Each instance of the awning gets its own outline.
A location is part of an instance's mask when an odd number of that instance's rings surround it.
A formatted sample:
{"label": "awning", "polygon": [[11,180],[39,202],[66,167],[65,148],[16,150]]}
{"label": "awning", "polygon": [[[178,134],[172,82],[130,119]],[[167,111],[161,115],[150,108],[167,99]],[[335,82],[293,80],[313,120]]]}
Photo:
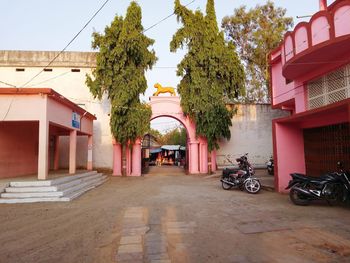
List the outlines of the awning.
{"label": "awning", "polygon": [[153,154],[154,153],[158,153],[162,151],[162,149],[160,148],[152,148],[154,149],[150,149],[150,153]]}

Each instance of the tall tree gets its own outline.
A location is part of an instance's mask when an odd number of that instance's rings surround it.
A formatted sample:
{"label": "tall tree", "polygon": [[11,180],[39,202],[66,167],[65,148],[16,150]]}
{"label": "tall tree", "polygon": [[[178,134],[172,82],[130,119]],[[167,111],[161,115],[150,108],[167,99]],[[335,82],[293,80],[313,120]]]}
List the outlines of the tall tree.
{"label": "tall tree", "polygon": [[155,41],[143,35],[143,27],[141,23],[142,15],[141,8],[137,3],[133,1],[128,8],[125,19],[117,15],[111,25],[105,28],[104,35],[97,32],[93,33],[93,38],[92,47],[100,50],[97,54],[97,67],[92,71],[93,78],[87,75],[86,80],[87,85],[94,97],[101,99],[104,93],[106,93],[111,103],[111,117],[110,121],[111,131],[116,140],[120,143],[134,142],[139,137],[143,136],[149,129],[149,122],[151,115],[151,109],[145,104],[140,102],[140,94],[144,93],[147,87],[147,82],[145,76],[145,71],[152,68],[157,59],[154,50],[150,51],[149,48]]}
{"label": "tall tree", "polygon": [[237,48],[239,55],[245,66],[246,70],[246,79],[247,95],[243,99],[247,102],[268,102],[270,98],[269,89],[269,77],[267,60],[267,56],[270,51],[277,47],[282,39],[284,34],[289,28],[293,26],[293,19],[290,17],[285,17],[286,9],[276,7],[272,1],[268,1],[263,5],[258,5],[254,8],[247,11],[245,5],[234,10],[234,14],[223,18],[222,22],[222,26],[228,39],[234,42]]}
{"label": "tall tree", "polygon": [[177,75],[182,77],[178,89],[181,99],[181,105],[184,113],[190,117],[196,124],[196,135],[207,137],[209,151],[219,147],[217,141],[221,138],[230,138],[230,132],[229,128],[232,124],[231,119],[233,112],[225,107],[226,102],[244,94],[244,71],[235,50],[235,46],[231,43],[226,43],[224,39],[224,33],[219,31],[217,23],[214,5],[214,0],[208,0],[206,8],[206,16],[198,10],[194,12],[181,5],[179,0],[175,0],[175,13],[179,21],[183,26],[174,35],[170,45],[170,50],[175,53],[177,49],[187,46],[188,52],[178,66]]}

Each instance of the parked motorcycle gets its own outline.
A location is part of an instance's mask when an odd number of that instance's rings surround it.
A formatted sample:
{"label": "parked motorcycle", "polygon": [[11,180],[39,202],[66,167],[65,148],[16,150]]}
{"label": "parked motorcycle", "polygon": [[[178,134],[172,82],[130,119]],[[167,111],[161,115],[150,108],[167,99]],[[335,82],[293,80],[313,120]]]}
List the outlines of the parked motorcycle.
{"label": "parked motorcycle", "polygon": [[[239,169],[227,168],[223,170],[222,177],[220,181],[222,182],[222,188],[227,191],[233,187],[237,187],[241,190],[246,190],[248,193],[255,194],[259,192],[261,188],[261,184],[259,179],[252,177],[254,174],[254,170],[247,158],[248,153],[236,159]],[[232,164],[234,163],[228,158],[226,159]]]}
{"label": "parked motorcycle", "polygon": [[350,175],[343,170],[342,163],[338,162],[338,166],[339,172],[335,172],[324,175],[320,177],[313,177],[307,176],[303,174],[295,173],[291,174],[292,179],[289,183],[286,189],[290,189],[290,198],[293,203],[297,205],[309,205],[312,200],[326,200],[330,205],[335,203],[344,202],[349,200],[350,194]]}
{"label": "parked motorcycle", "polygon": [[274,160],[272,156],[271,157],[267,163],[266,162],[268,174],[270,175],[274,175]]}

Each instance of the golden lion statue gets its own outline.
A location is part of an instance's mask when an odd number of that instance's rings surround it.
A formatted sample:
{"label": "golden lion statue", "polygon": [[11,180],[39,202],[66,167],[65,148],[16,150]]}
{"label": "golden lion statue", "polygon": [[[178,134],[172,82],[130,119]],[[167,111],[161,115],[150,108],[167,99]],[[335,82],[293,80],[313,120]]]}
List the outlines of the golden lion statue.
{"label": "golden lion statue", "polygon": [[153,96],[157,96],[161,93],[169,93],[173,96],[177,96],[176,95],[174,88],[170,87],[162,87],[161,84],[157,83],[153,86],[158,90],[153,94]]}

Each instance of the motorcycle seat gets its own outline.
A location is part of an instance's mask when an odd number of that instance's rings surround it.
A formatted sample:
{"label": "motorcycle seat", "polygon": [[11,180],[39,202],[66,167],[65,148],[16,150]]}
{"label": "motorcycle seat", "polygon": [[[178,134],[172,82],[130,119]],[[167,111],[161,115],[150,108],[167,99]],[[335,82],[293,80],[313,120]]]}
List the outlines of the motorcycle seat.
{"label": "motorcycle seat", "polygon": [[333,176],[329,174],[325,174],[317,177],[313,176],[309,176],[304,174],[298,173],[294,173],[290,175],[295,179],[306,180],[313,182],[318,182],[333,179]]}

